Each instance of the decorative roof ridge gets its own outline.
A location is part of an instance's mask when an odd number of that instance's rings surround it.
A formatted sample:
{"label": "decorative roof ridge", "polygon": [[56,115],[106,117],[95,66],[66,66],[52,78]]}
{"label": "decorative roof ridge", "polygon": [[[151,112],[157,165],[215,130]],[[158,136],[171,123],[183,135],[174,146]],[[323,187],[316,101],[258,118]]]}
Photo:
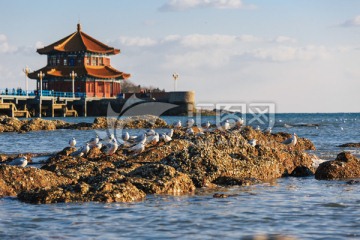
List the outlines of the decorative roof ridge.
{"label": "decorative roof ridge", "polygon": [[[83,43],[86,47],[87,48],[87,47],[84,42],[84,37],[94,42],[103,47],[109,49],[105,52],[114,52],[112,53],[116,54],[120,53],[120,49],[116,49],[113,47],[111,47],[92,37],[86,33],[82,31],[81,30],[81,26],[79,31],[81,38],[81,39]],[[96,50],[92,49],[86,49],[92,52],[99,52]]]}
{"label": "decorative roof ridge", "polygon": [[[54,45],[54,49],[60,51],[62,51],[61,48],[62,47],[65,45],[72,39],[76,36],[77,33],[78,35],[78,32],[74,32],[74,33],[68,36],[67,39],[60,44],[56,45]],[[83,40],[82,42],[83,46],[85,46]]]}

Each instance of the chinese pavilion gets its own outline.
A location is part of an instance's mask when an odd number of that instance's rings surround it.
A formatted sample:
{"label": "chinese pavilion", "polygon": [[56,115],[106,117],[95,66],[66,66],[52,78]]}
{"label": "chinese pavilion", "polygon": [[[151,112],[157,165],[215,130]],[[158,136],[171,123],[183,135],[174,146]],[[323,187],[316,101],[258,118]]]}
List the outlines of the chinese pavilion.
{"label": "chinese pavilion", "polygon": [[[111,66],[110,61],[110,55],[120,54],[120,50],[106,45],[81,31],[81,25],[77,24],[77,31],[58,41],[43,48],[37,49],[38,54],[47,55],[47,66],[28,74],[29,78],[37,80],[37,90],[47,90],[57,92],[67,92],[72,93],[73,89],[76,96],[80,96],[104,98],[115,97],[121,92],[120,80],[124,80],[129,78],[130,74],[121,72]],[[44,74],[40,80],[40,73]],[[75,73],[77,76],[70,76]],[[39,86],[42,81],[42,88]]]}

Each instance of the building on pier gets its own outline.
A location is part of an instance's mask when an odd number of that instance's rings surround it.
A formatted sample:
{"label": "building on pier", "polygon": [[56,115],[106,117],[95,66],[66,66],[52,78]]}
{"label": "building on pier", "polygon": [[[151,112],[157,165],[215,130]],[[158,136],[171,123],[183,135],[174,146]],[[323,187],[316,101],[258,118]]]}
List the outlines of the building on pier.
{"label": "building on pier", "polygon": [[106,45],[85,33],[81,29],[81,25],[77,24],[77,31],[62,39],[54,43],[36,50],[40,54],[47,55],[47,66],[28,74],[29,78],[37,80],[37,92],[41,91],[67,92],[73,96],[91,98],[91,97],[100,98],[112,98],[117,96],[121,91],[121,81],[129,78],[130,74],[122,72],[112,67],[110,61],[110,56],[119,54],[120,50]]}

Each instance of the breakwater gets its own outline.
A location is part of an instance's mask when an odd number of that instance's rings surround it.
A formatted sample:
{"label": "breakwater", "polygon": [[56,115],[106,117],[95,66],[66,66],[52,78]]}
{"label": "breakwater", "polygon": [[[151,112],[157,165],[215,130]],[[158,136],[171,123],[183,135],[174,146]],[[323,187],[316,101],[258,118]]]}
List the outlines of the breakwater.
{"label": "breakwater", "polygon": [[161,114],[172,115],[190,115],[194,112],[195,106],[195,92],[191,91],[186,91],[182,92],[160,92],[138,93],[130,93],[122,94],[116,98],[100,98],[78,97],[70,97],[36,96],[2,95],[0,95],[0,114],[9,116],[10,117],[51,117],[82,116],[107,116],[108,110],[108,106],[111,106],[112,110],[118,113],[121,113],[126,102],[136,98],[139,103],[148,103],[147,108],[155,106],[159,103],[166,103],[171,105],[167,111],[161,113]]}

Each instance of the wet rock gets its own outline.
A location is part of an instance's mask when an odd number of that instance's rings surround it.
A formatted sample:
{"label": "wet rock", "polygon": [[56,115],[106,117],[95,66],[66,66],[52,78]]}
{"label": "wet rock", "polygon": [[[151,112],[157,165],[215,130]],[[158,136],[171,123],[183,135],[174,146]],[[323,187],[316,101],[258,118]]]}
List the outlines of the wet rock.
{"label": "wet rock", "polygon": [[15,132],[19,131],[22,125],[22,123],[19,119],[10,117],[5,116],[7,115],[3,115],[1,116],[0,117],[0,132]]}
{"label": "wet rock", "polygon": [[315,173],[315,178],[319,180],[334,180],[341,179],[356,178],[360,178],[360,160],[348,152],[342,152],[337,155],[336,159],[332,161],[328,161],[320,164]]}
{"label": "wet rock", "polygon": [[356,148],[360,148],[360,143],[346,143],[344,144],[336,146],[339,147],[349,147]]}
{"label": "wet rock", "polygon": [[303,166],[297,166],[290,174],[290,176],[295,177],[303,177],[310,176],[314,175],[314,174],[313,170],[312,170],[307,167]]}
{"label": "wet rock", "polygon": [[142,190],[146,193],[151,194],[176,194],[187,193],[195,191],[195,187],[192,181],[188,175],[178,172],[172,167],[160,164],[148,164],[137,168],[131,172],[127,175],[129,180],[137,187]]}
{"label": "wet rock", "polygon": [[42,118],[34,118],[36,119],[26,120],[25,120],[23,125],[22,125],[20,130],[26,132],[32,131],[47,130],[54,130],[56,129],[56,125],[54,121],[41,119]]}
{"label": "wet rock", "polygon": [[214,195],[213,193],[213,198],[225,198],[239,196],[238,194],[229,194],[219,193],[215,193]]}
{"label": "wet rock", "polygon": [[357,184],[360,184],[360,181],[358,180],[350,180],[345,183],[351,185]]}
{"label": "wet rock", "polygon": [[16,196],[20,192],[26,190],[30,190],[39,187],[46,187],[57,186],[63,184],[68,184],[72,182],[72,180],[64,177],[59,177],[52,172],[30,167],[23,168],[21,167],[4,165],[0,165],[0,197],[7,196]]}
{"label": "wet rock", "polygon": [[28,191],[21,192],[18,196],[19,200],[29,203],[40,204],[50,203],[71,202],[86,202],[90,201],[105,202],[133,202],[143,200],[145,196],[145,193],[135,187],[135,186],[128,182],[122,183],[106,183],[101,185],[96,188],[85,183],[80,183],[73,185],[61,186],[57,187],[45,188],[40,188]]}
{"label": "wet rock", "polygon": [[142,116],[132,116],[125,118],[121,119],[113,118],[99,117],[95,118],[93,125],[93,129],[97,129],[116,128],[126,129],[143,128],[162,128],[167,127],[167,123],[162,119],[156,116],[150,115],[144,115]]}
{"label": "wet rock", "polygon": [[213,181],[213,183],[224,186],[231,186],[236,185],[243,186],[247,186],[261,183],[262,181],[259,180],[254,178],[242,178],[228,177],[220,177]]}
{"label": "wet rock", "polygon": [[[58,178],[71,179],[68,183],[40,186],[18,190],[12,194],[20,192],[19,197],[22,201],[36,203],[99,201],[103,202],[136,201],[143,199],[146,194],[186,194],[194,192],[196,187],[209,187],[237,185],[249,185],[259,183],[265,180],[274,179],[298,172],[302,175],[301,167],[312,171],[312,158],[303,150],[309,146],[305,144],[297,146],[290,150],[281,140],[287,137],[286,134],[280,135],[264,134],[249,127],[240,129],[226,132],[218,130],[201,134],[194,134],[190,136],[185,133],[186,129],[178,129],[174,130],[173,140],[167,143],[161,142],[154,145],[147,145],[145,151],[139,154],[128,153],[126,149],[119,148],[113,155],[107,156],[97,148],[91,149],[89,153],[80,157],[70,156],[76,149],[68,147],[48,159],[40,170],[46,172],[52,171],[53,176]],[[248,140],[253,138],[258,139],[258,144],[254,147],[249,144]],[[99,119],[95,122],[100,125],[105,123],[106,119]]]}

